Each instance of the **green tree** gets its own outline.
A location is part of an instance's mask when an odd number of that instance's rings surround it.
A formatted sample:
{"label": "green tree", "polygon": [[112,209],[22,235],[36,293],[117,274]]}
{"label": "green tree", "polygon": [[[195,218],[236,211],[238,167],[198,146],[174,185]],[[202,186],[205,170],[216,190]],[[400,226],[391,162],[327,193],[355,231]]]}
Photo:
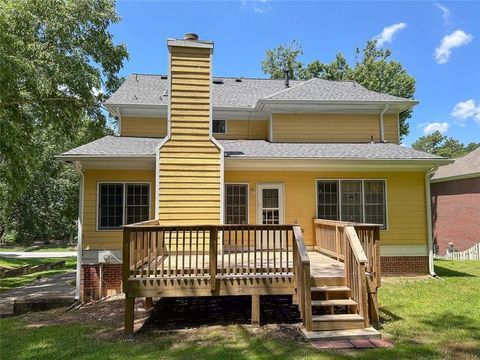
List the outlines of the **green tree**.
{"label": "green tree", "polygon": [[[295,79],[309,79],[315,77],[328,80],[353,80],[370,90],[410,99],[414,99],[415,87],[415,80],[403,67],[399,62],[391,59],[391,49],[378,49],[375,40],[367,41],[365,48],[360,51],[357,47],[356,52],[361,58],[356,60],[355,66],[350,66],[342,53],[338,53],[333,61],[329,63],[323,63],[319,60],[315,60],[305,66],[298,58],[303,54],[301,47],[295,42],[295,47],[290,47],[286,45],[273,49],[267,50],[265,59],[262,63],[262,70],[272,78],[283,78],[283,64],[292,64],[297,71],[292,73]],[[400,133],[401,139],[409,133],[408,119],[412,114],[412,110],[400,113]]]}
{"label": "green tree", "polygon": [[479,147],[480,147],[480,143],[475,143],[473,142],[466,145],[462,143],[458,140],[451,137],[441,134],[438,130],[428,135],[423,136],[416,140],[412,145],[414,149],[449,158],[457,158],[463,156]]}
{"label": "green tree", "polygon": [[[125,45],[115,45],[109,27],[120,20],[115,11],[115,2],[111,0],[1,0],[0,5],[0,216],[0,236],[4,236],[7,229],[17,231],[22,216],[26,218],[38,214],[36,221],[49,211],[28,212],[28,205],[34,203],[32,196],[40,198],[50,210],[59,204],[52,203],[60,199],[49,198],[41,190],[42,186],[52,185],[59,194],[63,191],[71,197],[74,186],[76,192],[76,177],[68,175],[62,165],[52,158],[54,154],[67,150],[71,144],[81,144],[83,131],[88,128],[97,129],[92,133],[93,139],[106,133],[108,119],[100,105],[123,81],[117,75],[128,55]],[[64,214],[70,221],[74,221],[71,214]],[[55,185],[48,181],[58,181]]]}
{"label": "green tree", "polygon": [[295,40],[290,43],[281,45],[274,49],[268,49],[266,52],[266,56],[261,64],[263,72],[271,75],[271,79],[280,79],[284,78],[284,71],[288,70],[291,79],[299,79],[302,72],[303,64],[297,58],[304,53],[301,47]]}

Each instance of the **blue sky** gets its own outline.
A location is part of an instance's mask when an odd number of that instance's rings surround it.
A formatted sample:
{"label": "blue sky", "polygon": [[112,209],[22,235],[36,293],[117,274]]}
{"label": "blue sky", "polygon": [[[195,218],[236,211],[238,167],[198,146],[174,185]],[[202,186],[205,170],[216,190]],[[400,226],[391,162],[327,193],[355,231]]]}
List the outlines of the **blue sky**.
{"label": "blue sky", "polygon": [[122,75],[133,73],[166,73],[167,63],[166,38],[181,38],[185,32],[197,32],[201,38],[215,41],[214,64],[214,74],[218,76],[233,76],[264,77],[260,64],[267,49],[296,39],[301,45],[305,54],[300,59],[307,63],[314,59],[329,63],[337,52],[343,52],[349,61],[353,63],[355,46],[362,47],[368,39],[379,37],[383,42],[383,47],[392,48],[392,58],[399,60],[407,70],[417,81],[416,99],[420,101],[410,121],[410,133],[403,143],[408,145],[424,134],[436,129],[463,142],[480,141],[480,2],[429,2],[377,2],[267,1],[224,1],[204,2],[130,1],[120,0],[116,6],[122,21],[111,28],[116,42],[127,43],[130,59],[123,68]]}

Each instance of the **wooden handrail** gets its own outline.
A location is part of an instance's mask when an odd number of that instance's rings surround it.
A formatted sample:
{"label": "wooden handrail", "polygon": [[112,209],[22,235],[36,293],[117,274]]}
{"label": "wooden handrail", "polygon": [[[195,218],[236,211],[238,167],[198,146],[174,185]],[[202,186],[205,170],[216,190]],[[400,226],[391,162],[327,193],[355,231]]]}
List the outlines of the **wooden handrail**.
{"label": "wooden handrail", "polygon": [[293,226],[294,242],[293,252],[294,260],[294,269],[296,284],[296,292],[300,311],[304,326],[307,331],[312,331],[313,326],[312,321],[311,293],[310,278],[310,261],[300,226],[296,225]]}
{"label": "wooden handrail", "polygon": [[296,245],[297,246],[300,260],[303,263],[308,263],[310,262],[307,249],[304,242],[302,230],[301,230],[300,226],[293,226],[294,237]]}
{"label": "wooden handrail", "polygon": [[351,248],[354,255],[356,259],[359,263],[364,265],[364,264],[368,263],[368,260],[363,248],[358,237],[354,227],[352,226],[346,226],[345,229],[345,233],[347,238],[350,243]]}
{"label": "wooden handrail", "polygon": [[372,227],[376,227],[380,228],[384,225],[378,224],[368,223],[364,223],[350,222],[333,220],[323,219],[314,219],[314,223],[317,224],[332,225],[341,227],[352,226],[357,227],[355,226]]}

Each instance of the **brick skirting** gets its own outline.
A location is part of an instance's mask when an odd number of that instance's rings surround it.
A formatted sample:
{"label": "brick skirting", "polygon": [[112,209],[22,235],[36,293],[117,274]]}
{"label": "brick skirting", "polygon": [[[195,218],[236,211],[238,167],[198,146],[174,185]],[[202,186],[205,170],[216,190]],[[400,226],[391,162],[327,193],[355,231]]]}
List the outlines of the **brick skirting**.
{"label": "brick skirting", "polygon": [[100,294],[100,264],[94,265],[82,265],[80,289],[81,295],[81,301],[89,301],[98,299],[104,296],[109,296],[121,292],[122,278],[122,264],[103,264],[103,285],[102,294]]}
{"label": "brick skirting", "polygon": [[425,275],[429,274],[429,267],[428,256],[389,256],[383,257],[382,255],[381,260],[381,275],[384,276]]}

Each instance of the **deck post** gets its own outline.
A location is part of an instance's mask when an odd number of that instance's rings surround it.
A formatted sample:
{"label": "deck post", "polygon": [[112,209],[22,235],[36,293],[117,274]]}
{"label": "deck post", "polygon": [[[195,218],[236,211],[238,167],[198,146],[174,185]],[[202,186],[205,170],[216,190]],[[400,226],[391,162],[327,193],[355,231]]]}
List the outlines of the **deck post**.
{"label": "deck post", "polygon": [[251,315],[251,324],[254,326],[260,326],[260,295],[256,294],[254,294],[250,297],[252,298]]}
{"label": "deck post", "polygon": [[210,239],[209,264],[210,276],[211,290],[213,293],[216,289],[216,281],[217,263],[217,259],[218,237],[218,229],[215,225],[210,228]]}
{"label": "deck post", "polygon": [[152,308],[153,306],[153,302],[152,297],[146,297],[145,299],[144,306],[145,310],[148,310]]}
{"label": "deck post", "polygon": [[133,335],[134,331],[134,312],[135,298],[128,298],[128,296],[125,300],[125,313],[124,328],[124,332],[126,336],[130,336]]}

